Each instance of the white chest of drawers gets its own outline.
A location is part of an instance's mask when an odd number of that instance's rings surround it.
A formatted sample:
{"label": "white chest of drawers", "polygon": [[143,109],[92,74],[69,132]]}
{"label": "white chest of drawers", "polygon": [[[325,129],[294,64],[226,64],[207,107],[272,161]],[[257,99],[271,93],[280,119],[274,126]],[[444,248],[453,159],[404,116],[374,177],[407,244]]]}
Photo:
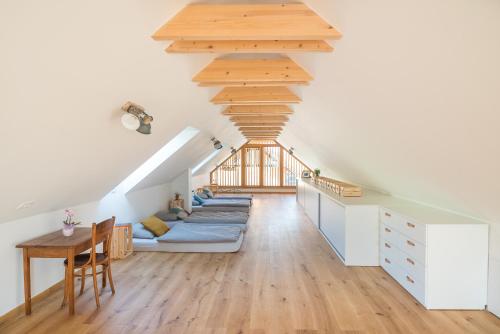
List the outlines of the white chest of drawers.
{"label": "white chest of drawers", "polygon": [[381,266],[400,284],[422,304],[429,309],[484,309],[486,303],[487,289],[488,247],[488,225],[475,223],[467,224],[441,223],[437,222],[429,223],[414,220],[404,216],[393,210],[380,208],[380,240],[379,253]]}

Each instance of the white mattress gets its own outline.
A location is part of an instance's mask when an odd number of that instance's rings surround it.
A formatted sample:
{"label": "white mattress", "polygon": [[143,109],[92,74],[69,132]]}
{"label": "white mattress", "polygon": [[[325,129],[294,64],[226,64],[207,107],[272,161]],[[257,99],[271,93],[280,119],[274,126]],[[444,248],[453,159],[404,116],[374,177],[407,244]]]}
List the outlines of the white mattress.
{"label": "white mattress", "polygon": [[184,252],[207,253],[214,253],[237,252],[240,248],[243,241],[244,235],[242,232],[239,239],[235,242],[213,243],[171,243],[159,242],[154,239],[141,239],[133,238],[134,251],[145,252],[149,251],[162,252]]}

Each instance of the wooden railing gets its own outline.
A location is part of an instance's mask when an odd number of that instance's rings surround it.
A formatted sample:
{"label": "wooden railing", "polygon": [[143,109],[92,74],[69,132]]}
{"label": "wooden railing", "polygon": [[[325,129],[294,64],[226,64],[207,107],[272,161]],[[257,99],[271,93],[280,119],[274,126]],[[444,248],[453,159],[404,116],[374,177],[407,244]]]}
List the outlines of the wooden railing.
{"label": "wooden railing", "polygon": [[244,145],[233,154],[216,167],[210,174],[210,183],[216,185],[221,189],[228,188],[256,188],[273,189],[277,190],[286,188],[291,192],[296,185],[297,178],[300,178],[304,170],[311,170],[293,155],[289,154],[287,150],[277,142],[261,143],[263,144],[248,143]]}
{"label": "wooden railing", "polygon": [[340,181],[329,178],[318,176],[313,176],[313,182],[320,187],[333,192],[341,196],[346,197],[362,197],[362,188],[357,186],[353,185]]}

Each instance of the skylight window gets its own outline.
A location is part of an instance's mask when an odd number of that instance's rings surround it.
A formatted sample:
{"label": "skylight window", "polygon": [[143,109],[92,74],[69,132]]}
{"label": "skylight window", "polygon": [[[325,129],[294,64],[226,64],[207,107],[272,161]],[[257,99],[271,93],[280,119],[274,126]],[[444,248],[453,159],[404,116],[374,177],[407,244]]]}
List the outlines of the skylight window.
{"label": "skylight window", "polygon": [[124,195],[128,192],[153,171],[194,137],[199,133],[198,129],[191,127],[187,127],[178,134],[158,151],[133,172],[116,187],[110,192],[113,194],[120,194]]}
{"label": "skylight window", "polygon": [[212,152],[204,159],[192,169],[192,175],[193,175],[207,163],[210,161],[222,151],[220,150],[215,150]]}

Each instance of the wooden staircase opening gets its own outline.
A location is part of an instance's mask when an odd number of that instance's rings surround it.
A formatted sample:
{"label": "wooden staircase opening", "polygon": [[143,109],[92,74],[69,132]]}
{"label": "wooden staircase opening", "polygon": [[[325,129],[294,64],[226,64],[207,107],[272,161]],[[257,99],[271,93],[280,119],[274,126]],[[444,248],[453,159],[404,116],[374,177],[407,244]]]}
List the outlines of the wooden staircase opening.
{"label": "wooden staircase opening", "polygon": [[210,180],[211,184],[217,185],[218,192],[239,193],[239,192],[252,193],[295,193],[296,190],[297,178],[300,178],[304,170],[311,171],[311,169],[294,156],[289,153],[281,144],[273,140],[255,140],[248,142],[242,146],[233,154],[211,171],[210,176]]}

